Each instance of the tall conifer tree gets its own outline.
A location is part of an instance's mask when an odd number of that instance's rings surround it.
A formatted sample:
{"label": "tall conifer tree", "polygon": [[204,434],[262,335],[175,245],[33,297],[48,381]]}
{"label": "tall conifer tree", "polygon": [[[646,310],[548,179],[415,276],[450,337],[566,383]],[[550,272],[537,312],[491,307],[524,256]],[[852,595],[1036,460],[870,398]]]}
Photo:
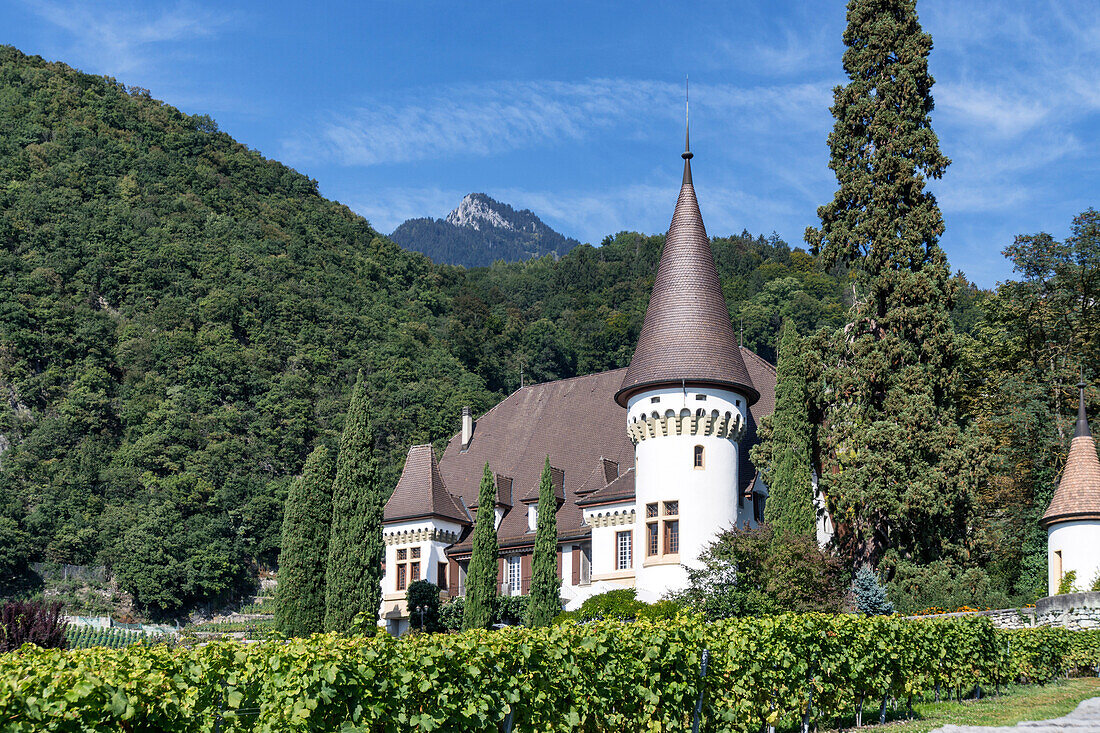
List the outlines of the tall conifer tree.
{"label": "tall conifer tree", "polygon": [[802,341],[793,322],[788,318],[783,325],[779,344],[775,406],[763,444],[753,448],[753,460],[763,467],[769,495],[765,508],[765,518],[777,535],[788,534],[816,536],[816,510],[814,504],[810,454],[811,426],[809,419],[805,358]]}
{"label": "tall conifer tree", "polygon": [[376,623],[381,601],[381,566],[383,558],[382,523],[384,500],[379,480],[377,460],[374,455],[374,436],[369,414],[365,382],[361,371],[358,376],[344,424],[333,487],[333,507],[327,571],[325,629],[329,631],[352,632],[354,618],[362,612],[368,629]]}
{"label": "tall conifer tree", "polygon": [[825,462],[821,483],[838,523],[837,540],[852,562],[878,561],[887,551],[921,563],[954,553],[965,536],[970,486],[980,480],[958,420],[956,404],[960,378],[950,312],[956,294],[944,253],[937,242],[945,227],[934,196],[924,189],[927,178],[940,178],[950,161],[941,153],[929,119],[933,106],[928,60],[933,39],[920,28],[914,0],[849,0],[843,62],[849,81],[834,90],[834,128],[829,137],[830,165],[840,183],[833,200],[818,210],[822,228],[807,230],[807,242],[822,253],[826,264],[848,266],[853,276],[851,322],[838,334],[825,376]]}
{"label": "tall conifer tree", "polygon": [[472,543],[472,551],[468,569],[463,619],[463,630],[489,627],[492,619],[493,604],[496,597],[497,563],[498,546],[495,522],[496,487],[493,475],[486,462],[480,487]]}
{"label": "tall conifer tree", "polygon": [[532,576],[528,602],[527,625],[531,627],[548,626],[561,611],[560,580],[557,571],[557,527],[556,523],[557,499],[552,482],[550,461],[547,455],[540,482],[535,539],[532,566]]}
{"label": "tall conifer tree", "polygon": [[279,562],[278,602],[275,613],[275,626],[281,633],[291,636],[302,636],[323,631],[326,605],[325,582],[327,569],[329,536],[332,518],[333,459],[325,446],[317,446],[307,459],[301,476],[291,485],[285,507]]}

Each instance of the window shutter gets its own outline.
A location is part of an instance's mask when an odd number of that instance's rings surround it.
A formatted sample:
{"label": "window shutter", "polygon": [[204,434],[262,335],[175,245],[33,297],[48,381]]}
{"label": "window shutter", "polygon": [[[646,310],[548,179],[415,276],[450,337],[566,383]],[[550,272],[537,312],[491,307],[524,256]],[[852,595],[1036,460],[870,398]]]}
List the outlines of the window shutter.
{"label": "window shutter", "polygon": [[556,568],[557,576],[559,580],[563,578],[563,547],[559,544],[556,549],[557,553],[556,564]]}
{"label": "window shutter", "polygon": [[527,554],[521,555],[521,593],[525,594],[529,593],[532,574],[532,554]]}
{"label": "window shutter", "polygon": [[449,594],[452,598],[460,596],[461,591],[459,585],[459,569],[457,561],[448,558],[448,571],[447,575],[449,582]]}
{"label": "window shutter", "polygon": [[580,545],[573,545],[571,550],[572,566],[572,585],[577,585],[580,583],[581,555]]}

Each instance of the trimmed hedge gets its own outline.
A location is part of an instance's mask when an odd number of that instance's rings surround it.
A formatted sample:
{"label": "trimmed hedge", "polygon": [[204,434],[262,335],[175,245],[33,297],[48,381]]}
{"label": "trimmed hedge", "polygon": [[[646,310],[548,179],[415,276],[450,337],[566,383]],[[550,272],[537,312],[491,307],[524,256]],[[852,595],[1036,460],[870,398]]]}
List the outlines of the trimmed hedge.
{"label": "trimmed hedge", "polygon": [[[766,721],[785,723],[799,719],[812,696],[811,717],[824,724],[852,711],[860,701],[931,693],[936,688],[966,692],[1020,678],[1041,682],[1074,667],[1090,671],[1100,664],[1100,633],[1049,629],[1000,632],[984,617],[907,621],[900,618],[808,614],[732,620],[710,624],[686,615],[671,621],[605,622],[445,635],[350,637],[326,635],[251,644],[219,642],[192,649],[136,646],[121,650],[44,650],[31,646],[0,658],[0,729],[15,731],[155,730],[178,731],[396,731],[419,730],[480,731],[495,729],[511,714],[515,731],[689,730],[697,698],[703,694],[703,731],[758,731]],[[706,678],[699,674],[702,650],[711,652]]]}

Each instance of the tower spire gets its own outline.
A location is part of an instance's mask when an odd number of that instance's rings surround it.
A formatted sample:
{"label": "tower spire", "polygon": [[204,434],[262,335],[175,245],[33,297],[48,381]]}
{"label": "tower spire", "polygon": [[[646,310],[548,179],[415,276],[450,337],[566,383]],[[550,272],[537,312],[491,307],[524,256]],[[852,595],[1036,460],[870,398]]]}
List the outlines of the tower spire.
{"label": "tower spire", "polygon": [[692,184],[692,178],[690,164],[690,160],[694,154],[690,151],[689,120],[689,81],[687,76],[685,76],[685,149],[681,156],[685,160],[682,184]]}
{"label": "tower spire", "polygon": [[1091,436],[1086,414],[1085,399],[1085,390],[1086,384],[1083,379],[1083,374],[1081,380],[1077,385],[1079,392],[1079,404],[1078,415],[1076,423],[1074,437],[1084,437]]}

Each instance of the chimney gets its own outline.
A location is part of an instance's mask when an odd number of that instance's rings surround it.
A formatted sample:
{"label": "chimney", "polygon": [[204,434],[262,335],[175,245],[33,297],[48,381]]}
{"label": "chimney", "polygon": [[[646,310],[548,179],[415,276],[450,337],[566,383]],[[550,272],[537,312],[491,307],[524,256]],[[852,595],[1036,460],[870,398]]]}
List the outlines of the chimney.
{"label": "chimney", "polygon": [[471,409],[468,405],[462,408],[462,422],[461,426],[462,434],[462,450],[466,450],[470,443],[472,437],[473,425],[473,421],[471,413]]}

